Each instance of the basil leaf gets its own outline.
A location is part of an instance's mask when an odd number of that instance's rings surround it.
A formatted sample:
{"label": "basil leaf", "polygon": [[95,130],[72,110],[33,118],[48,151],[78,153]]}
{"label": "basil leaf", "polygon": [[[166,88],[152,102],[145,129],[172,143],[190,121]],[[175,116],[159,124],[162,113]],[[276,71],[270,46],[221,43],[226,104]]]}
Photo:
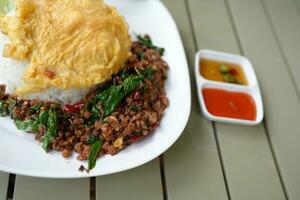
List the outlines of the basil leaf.
{"label": "basil leaf", "polygon": [[92,135],[90,136],[89,137],[87,141],[88,144],[92,144],[95,143],[95,142],[100,140],[99,137]]}
{"label": "basil leaf", "polygon": [[[88,103],[86,107],[87,110],[92,113],[92,117],[95,119],[100,119],[100,118],[109,116],[115,109],[119,103],[137,87],[143,80],[143,76],[139,75],[131,75],[124,80],[122,84],[118,85],[115,85],[111,86],[99,94],[97,95],[89,102]],[[99,104],[100,102],[103,106],[104,115],[100,117],[100,113],[97,107],[98,102]]]}
{"label": "basil leaf", "polygon": [[96,163],[97,157],[102,147],[103,143],[103,142],[104,141],[100,140],[95,142],[91,145],[90,153],[88,159],[88,170],[89,170],[93,169],[96,165]]}
{"label": "basil leaf", "polygon": [[152,42],[152,40],[151,39],[147,37],[143,37],[140,35],[137,36],[139,42],[143,44],[144,45],[148,46],[149,47],[153,45]]}
{"label": "basil leaf", "polygon": [[119,72],[119,76],[123,79],[127,78],[129,75],[128,73],[127,73],[123,70]]}
{"label": "basil leaf", "polygon": [[41,104],[37,104],[39,105],[33,106],[30,108],[33,110],[37,110],[35,111],[39,110],[42,105]]}
{"label": "basil leaf", "polygon": [[10,115],[11,115],[12,119],[13,118],[12,113],[12,111],[16,104],[16,101],[13,99],[10,98],[5,101],[3,100],[0,101],[0,116],[3,117]]}
{"label": "basil leaf", "polygon": [[134,75],[124,80],[123,85],[122,83],[123,87],[124,97],[126,96],[132,91],[143,81],[143,77],[141,76]]}
{"label": "basil leaf", "polygon": [[139,59],[142,60],[146,57],[145,56],[144,52],[138,52]]}
{"label": "basil leaf", "polygon": [[14,99],[10,99],[8,100],[9,104],[8,108],[10,115],[12,112],[12,111],[16,104],[16,101]]}
{"label": "basil leaf", "polygon": [[5,101],[1,100],[3,101],[0,101],[0,115],[1,117],[5,117],[5,116],[9,115],[8,105],[7,105]]}
{"label": "basil leaf", "polygon": [[57,125],[58,121],[57,117],[57,113],[51,109],[50,109],[48,113],[49,115],[47,122],[46,130],[47,130],[45,134],[41,139],[42,142],[42,146],[47,153],[50,145],[55,136],[56,136],[57,132]]}
{"label": "basil leaf", "polygon": [[158,53],[162,56],[164,53],[165,49],[163,48],[158,47],[153,45],[152,42],[153,41],[149,38],[145,37],[143,37],[139,35],[138,37],[137,35],[138,41],[139,42],[144,45],[158,52],[160,52]]}
{"label": "basil leaf", "polygon": [[132,105],[131,107],[130,105],[130,109],[133,111],[138,111],[142,109],[142,108],[136,105]]}
{"label": "basil leaf", "polygon": [[143,75],[146,79],[150,80],[154,79],[153,78],[154,69],[150,67],[148,67],[143,71]]}
{"label": "basil leaf", "polygon": [[[111,112],[112,113],[118,104],[124,97],[124,95],[122,91],[122,85],[117,85],[119,86],[112,86],[99,95],[97,98],[103,104],[104,112],[104,117],[108,116]],[[125,79],[126,80],[129,78]]]}
{"label": "basil leaf", "polygon": [[38,119],[39,123],[44,124],[42,125],[47,126],[47,124],[49,116],[49,111],[47,110],[44,111],[43,110],[40,114]]}
{"label": "basil leaf", "polygon": [[23,130],[27,132],[38,132],[38,131],[40,124],[44,125],[46,127],[47,125],[49,113],[48,115],[48,111],[49,112],[47,109],[46,111],[42,111],[37,119],[33,120],[24,120],[26,121],[19,120],[15,120],[15,124],[16,126],[19,130]]}
{"label": "basil leaf", "polygon": [[16,127],[20,130],[22,130],[28,132],[38,132],[39,126],[39,125],[36,120],[27,120],[23,121],[19,120],[16,120],[15,123]]}

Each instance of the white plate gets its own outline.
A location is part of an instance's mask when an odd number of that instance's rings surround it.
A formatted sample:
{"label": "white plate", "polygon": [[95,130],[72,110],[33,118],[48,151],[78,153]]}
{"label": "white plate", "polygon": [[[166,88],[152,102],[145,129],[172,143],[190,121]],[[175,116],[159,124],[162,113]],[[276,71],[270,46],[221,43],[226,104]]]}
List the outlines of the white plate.
{"label": "white plate", "polygon": [[11,119],[5,118],[0,118],[0,170],[13,173],[24,175],[40,177],[63,178],[70,178],[96,176],[114,173],[122,171],[139,166],[155,158],[165,151],[175,142],[182,132],[187,122],[189,116],[191,103],[190,82],[185,54],[181,40],[176,26],[171,16],[168,11],[160,1],[154,0],[110,0],[109,3],[116,6],[125,17],[131,28],[135,33],[147,33],[152,37],[154,44],[164,47],[166,51],[164,58],[168,63],[170,67],[166,84],[167,95],[170,101],[170,105],[167,109],[160,125],[154,133],[137,143],[130,146],[114,156],[107,155],[98,159],[96,167],[88,174],[77,171],[81,164],[87,164],[76,160],[75,155],[69,159],[64,159],[59,152],[51,152],[46,154],[42,148],[34,139],[32,134],[27,134],[16,129]]}
{"label": "white plate", "polygon": [[[198,96],[199,101],[203,115],[208,119],[212,121],[240,124],[249,125],[254,125],[258,124],[262,121],[263,117],[263,108],[262,99],[260,91],[258,82],[252,65],[250,61],[245,57],[239,55],[216,51],[203,49],[196,54],[195,59],[195,75],[197,84],[197,88]],[[208,112],[204,100],[202,92],[203,88],[214,88],[227,90],[233,92],[243,92],[251,96],[255,102],[256,108],[256,119],[252,121],[250,120],[244,120],[232,118],[222,117],[216,116]],[[248,82],[248,85],[240,85],[228,83],[214,81],[208,80],[203,77],[200,72],[200,63],[203,58],[232,63],[240,65],[245,74],[246,78]]]}

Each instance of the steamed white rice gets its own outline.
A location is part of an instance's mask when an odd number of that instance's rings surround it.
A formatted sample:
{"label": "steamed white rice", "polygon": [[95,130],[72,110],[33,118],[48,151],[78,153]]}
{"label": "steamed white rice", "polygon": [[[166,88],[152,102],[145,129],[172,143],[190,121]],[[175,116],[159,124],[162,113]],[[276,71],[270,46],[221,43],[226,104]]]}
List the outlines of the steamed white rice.
{"label": "steamed white rice", "polygon": [[[12,94],[15,92],[16,88],[24,84],[22,78],[23,73],[28,65],[28,62],[25,62],[3,57],[2,53],[3,51],[4,44],[8,42],[8,38],[0,32],[0,84],[6,84],[6,92]],[[89,89],[70,89],[66,90],[55,88],[50,88],[38,93],[33,93],[23,98],[30,99],[37,99],[44,100],[57,101],[66,104],[71,103],[75,103],[81,100],[85,96]]]}

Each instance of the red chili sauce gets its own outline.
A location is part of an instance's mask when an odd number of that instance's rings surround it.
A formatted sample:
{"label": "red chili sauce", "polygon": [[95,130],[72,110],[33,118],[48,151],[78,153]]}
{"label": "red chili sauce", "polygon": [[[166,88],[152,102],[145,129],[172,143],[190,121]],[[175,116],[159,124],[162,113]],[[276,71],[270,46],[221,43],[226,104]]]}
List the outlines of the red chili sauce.
{"label": "red chili sauce", "polygon": [[202,90],[202,91],[206,107],[209,113],[216,116],[223,117],[240,119],[245,120],[255,120],[257,115],[256,110],[256,105],[254,99],[249,95],[243,92],[233,92],[224,90],[222,89],[206,88]]}

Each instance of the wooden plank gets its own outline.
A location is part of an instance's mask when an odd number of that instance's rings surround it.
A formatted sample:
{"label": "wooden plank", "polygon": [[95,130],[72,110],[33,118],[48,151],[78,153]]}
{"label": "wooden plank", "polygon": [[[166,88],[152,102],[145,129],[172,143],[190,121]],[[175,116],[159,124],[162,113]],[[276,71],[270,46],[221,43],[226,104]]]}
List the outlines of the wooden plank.
{"label": "wooden plank", "polygon": [[266,11],[270,18],[276,36],[282,48],[282,50],[288,64],[289,69],[291,70],[291,74],[297,86],[299,94],[300,99],[300,61],[299,57],[300,53],[300,16],[298,12],[298,9],[295,3],[291,0],[284,0],[286,1],[278,0],[264,0]]}
{"label": "wooden plank", "polygon": [[106,176],[96,177],[96,200],[126,199],[135,200],[141,200],[139,199],[148,200],[156,200],[163,199],[163,195],[162,188],[159,165],[158,158],[151,162],[137,168],[123,172]]}
{"label": "wooden plank", "polygon": [[28,177],[21,176],[17,176],[16,178],[14,196],[14,200],[51,200],[55,199],[74,200],[89,200],[90,188],[90,183],[89,178],[81,179],[48,179]]}
{"label": "wooden plank", "polygon": [[178,26],[188,59],[189,64],[192,90],[192,107],[189,121],[185,130],[179,139],[164,155],[164,160],[166,180],[168,195],[168,199],[172,200],[191,199],[206,199],[215,200],[227,199],[227,193],[223,176],[217,148],[212,126],[210,122],[203,118],[199,111],[196,92],[196,88],[194,76],[194,62],[195,46],[192,33],[191,26],[188,16],[187,7],[184,0],[174,2],[173,0],[163,0],[172,14]]}
{"label": "wooden plank", "polygon": [[298,10],[299,15],[300,13],[300,0],[293,0],[296,5],[296,6]]}
{"label": "wooden plank", "polygon": [[[251,127],[226,124],[216,123],[216,130],[227,182],[231,199],[280,199],[284,199],[284,195],[268,141],[265,129],[262,124]],[[220,50],[228,52],[240,53],[240,49],[237,40],[227,9],[225,2],[221,0],[190,0],[189,3],[198,48],[207,48]],[[251,9],[247,8],[249,12],[256,13]]]}
{"label": "wooden plank", "polygon": [[272,32],[272,28],[267,19],[263,6],[259,0],[254,0],[250,1],[244,0],[231,0],[230,5],[242,48],[247,56],[252,61],[259,80],[263,95],[265,110],[265,119],[270,138],[286,190],[289,199],[300,200],[300,189],[299,191],[300,179],[299,173],[300,165],[300,155],[299,157],[300,148],[299,144],[300,138],[299,130],[300,108],[300,103],[288,71],[285,65],[285,62],[275,37]]}
{"label": "wooden plank", "polygon": [[5,200],[7,195],[8,183],[9,179],[9,175],[8,173],[0,172],[0,198],[1,200]]}

